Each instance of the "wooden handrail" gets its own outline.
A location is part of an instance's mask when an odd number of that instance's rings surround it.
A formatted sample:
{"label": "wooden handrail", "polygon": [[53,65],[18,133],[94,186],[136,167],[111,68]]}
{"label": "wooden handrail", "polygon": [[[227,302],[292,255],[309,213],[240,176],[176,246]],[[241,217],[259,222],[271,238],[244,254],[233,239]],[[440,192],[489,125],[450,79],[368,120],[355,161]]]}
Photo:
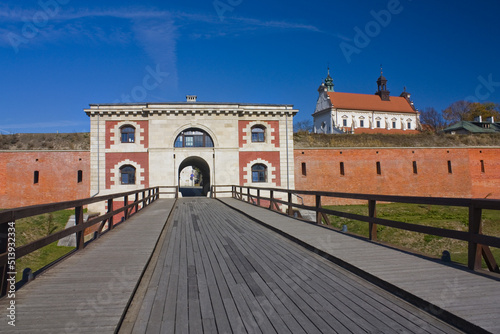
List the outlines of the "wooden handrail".
{"label": "wooden handrail", "polygon": [[[84,231],[88,228],[100,223],[100,227],[92,240],[96,239],[105,232],[102,231],[105,224],[108,223],[108,231],[112,230],[115,225],[113,219],[118,214],[123,213],[125,220],[146,207],[150,204],[159,199],[160,194],[173,194],[177,199],[178,195],[178,186],[157,186],[133,191],[71,201],[38,205],[4,210],[0,212],[0,297],[5,295],[7,288],[7,283],[8,273],[14,271],[10,266],[7,271],[7,265],[12,254],[7,248],[8,234],[3,232],[8,230],[9,225],[13,225],[17,220],[33,216],[74,208],[75,212],[75,226],[70,227],[34,241],[30,243],[16,248],[15,255],[16,260],[65,237],[76,233],[77,239],[77,246],[76,251],[81,250],[85,247],[84,236]],[[84,223],[83,220],[83,207],[97,202],[107,202],[108,206],[107,212]],[[123,199],[124,205],[117,209],[113,209],[113,201],[116,199]],[[129,196],[135,196],[132,203],[128,203]],[[165,192],[159,191],[165,188],[174,190]]]}
{"label": "wooden handrail", "polygon": [[[377,240],[377,226],[381,225],[409,231],[449,238],[468,242],[468,267],[473,270],[481,269],[481,259],[483,257],[490,271],[500,272],[499,268],[492,255],[489,247],[500,248],[500,237],[483,235],[481,225],[482,210],[500,210],[500,200],[488,199],[466,198],[422,197],[350,193],[300,190],[290,190],[279,188],[271,188],[244,186],[232,186],[232,197],[244,201],[246,196],[246,202],[256,203],[260,206],[261,201],[270,201],[269,209],[279,211],[279,204],[287,208],[286,215],[293,216],[293,209],[304,209],[316,212],[315,223],[320,224],[324,221],[328,221],[328,215],[332,215],[367,222],[369,226],[369,240]],[[413,204],[421,204],[460,207],[469,208],[469,231],[458,231],[390,220],[376,217],[376,205],[380,202],[389,202]],[[323,208],[321,204],[324,197],[363,200],[368,201],[368,216],[337,211]],[[299,195],[314,196],[315,200],[314,206],[295,203],[291,200],[291,195]],[[282,193],[285,200],[278,199],[276,193]],[[262,193],[267,191],[270,197],[263,197]]]}

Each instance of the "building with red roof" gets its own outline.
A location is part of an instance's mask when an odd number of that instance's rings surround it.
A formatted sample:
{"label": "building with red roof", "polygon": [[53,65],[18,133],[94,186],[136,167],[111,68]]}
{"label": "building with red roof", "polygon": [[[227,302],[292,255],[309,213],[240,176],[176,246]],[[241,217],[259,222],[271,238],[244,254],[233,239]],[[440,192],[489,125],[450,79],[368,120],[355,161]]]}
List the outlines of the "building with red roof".
{"label": "building with red roof", "polygon": [[318,89],[319,95],[315,111],[312,116],[314,120],[314,132],[331,134],[342,133],[415,133],[420,130],[419,113],[410,99],[410,94],[404,89],[400,96],[391,96],[387,88],[387,79],[381,74],[377,81],[378,90],[374,95],[366,94],[335,92],[333,81],[328,70],[328,76]]}

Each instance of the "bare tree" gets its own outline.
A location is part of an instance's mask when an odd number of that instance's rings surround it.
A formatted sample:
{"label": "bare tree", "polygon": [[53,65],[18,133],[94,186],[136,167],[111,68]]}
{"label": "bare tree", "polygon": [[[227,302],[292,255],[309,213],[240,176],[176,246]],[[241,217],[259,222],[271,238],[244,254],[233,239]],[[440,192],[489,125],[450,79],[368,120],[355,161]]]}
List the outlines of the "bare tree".
{"label": "bare tree", "polygon": [[426,107],[420,114],[420,121],[423,126],[424,124],[424,129],[429,130],[435,132],[442,130],[445,126],[445,121],[444,121],[442,113],[436,110],[435,108],[431,107]]}
{"label": "bare tree", "polygon": [[443,117],[447,122],[448,125],[451,124],[468,119],[471,113],[471,109],[472,103],[467,101],[462,100],[453,103],[442,112]]}
{"label": "bare tree", "polygon": [[311,120],[310,119],[306,119],[308,120],[299,121],[294,124],[294,132],[304,131],[311,132],[313,129],[313,124]]}

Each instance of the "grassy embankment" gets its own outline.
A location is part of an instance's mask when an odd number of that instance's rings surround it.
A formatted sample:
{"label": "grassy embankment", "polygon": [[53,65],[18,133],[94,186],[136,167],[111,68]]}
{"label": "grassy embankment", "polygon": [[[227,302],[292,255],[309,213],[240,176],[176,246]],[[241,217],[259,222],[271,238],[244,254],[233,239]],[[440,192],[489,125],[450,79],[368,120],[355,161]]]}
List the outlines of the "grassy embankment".
{"label": "grassy embankment", "polygon": [[[390,204],[377,204],[377,217],[397,221],[461,231],[468,231],[468,209],[459,207],[448,207],[429,205],[390,203]],[[377,229],[378,240],[384,243],[433,257],[440,257],[445,249],[450,252],[452,261],[463,264],[467,264],[467,242],[402,230],[379,225]],[[500,211],[492,210],[484,210],[482,218],[483,228],[483,234],[493,236],[500,237]],[[340,229],[343,225],[347,225],[348,231],[368,238],[368,223],[335,216],[329,216],[333,226]],[[368,216],[368,205],[345,205],[343,206],[328,206],[327,208],[339,211],[353,213]],[[497,262],[500,262],[500,249],[491,248]]]}
{"label": "grassy embankment", "polygon": [[[58,231],[63,230],[70,216],[74,214],[74,210],[65,210],[47,214],[26,218],[16,221],[16,247],[22,246]],[[57,241],[23,257],[16,260],[17,281],[21,280],[24,268],[31,268],[33,273],[72,251],[74,247],[57,246]]]}
{"label": "grassy embankment", "polygon": [[346,134],[335,135],[327,134],[315,134],[302,131],[294,134],[294,144],[295,148],[320,148],[324,147],[339,148],[343,148],[398,147],[446,147],[450,148],[457,147],[470,147],[479,146],[483,147],[492,146],[500,147],[500,133],[487,134],[463,135],[435,134],[431,133],[409,134],[358,134],[354,135]]}

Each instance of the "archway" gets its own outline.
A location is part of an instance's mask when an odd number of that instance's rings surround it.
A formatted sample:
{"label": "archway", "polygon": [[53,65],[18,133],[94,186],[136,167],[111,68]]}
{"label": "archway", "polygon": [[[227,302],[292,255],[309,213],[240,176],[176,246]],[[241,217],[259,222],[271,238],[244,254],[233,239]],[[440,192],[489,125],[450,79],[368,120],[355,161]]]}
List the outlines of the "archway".
{"label": "archway", "polygon": [[206,161],[201,157],[187,157],[179,166],[178,173],[178,184],[183,197],[198,196],[206,196],[210,190],[210,168]]}

